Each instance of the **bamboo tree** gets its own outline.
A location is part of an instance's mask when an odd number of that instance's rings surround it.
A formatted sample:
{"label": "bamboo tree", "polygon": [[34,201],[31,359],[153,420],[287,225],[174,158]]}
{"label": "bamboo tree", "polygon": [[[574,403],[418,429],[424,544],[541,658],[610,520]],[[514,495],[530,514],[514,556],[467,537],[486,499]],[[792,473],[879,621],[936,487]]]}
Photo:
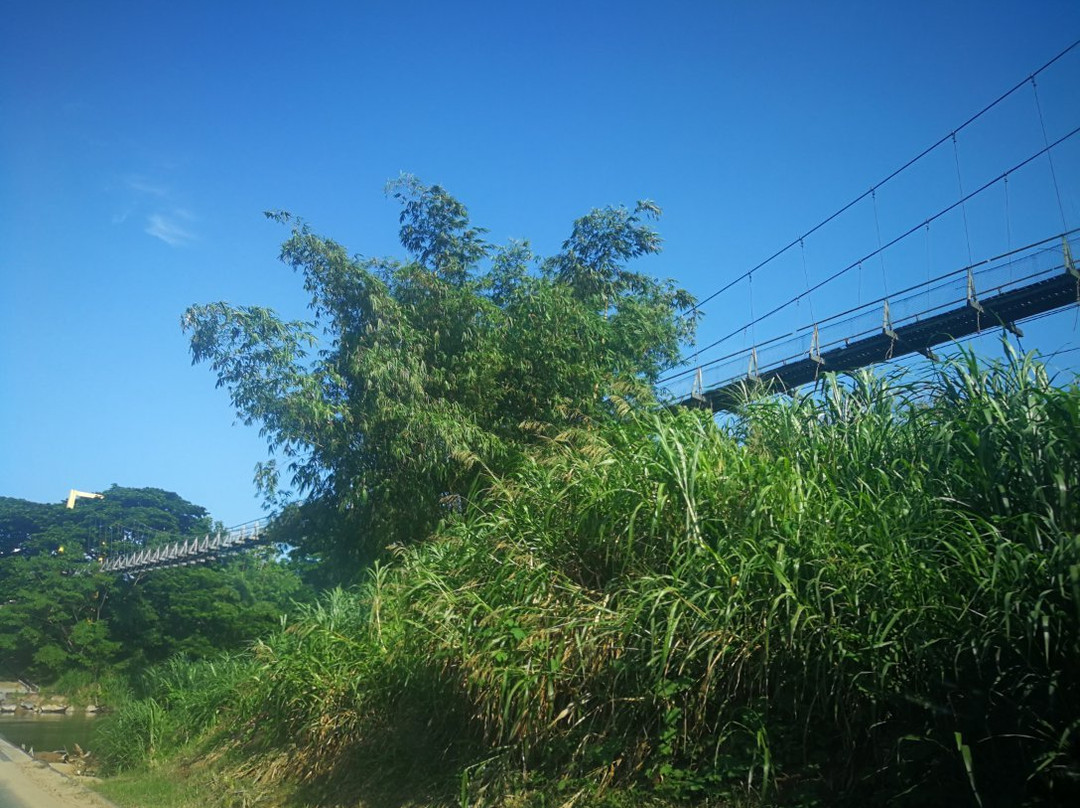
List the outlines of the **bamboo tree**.
{"label": "bamboo tree", "polygon": [[218,303],[192,306],[183,317],[195,363],[208,362],[245,422],[258,424],[283,466],[271,460],[257,468],[257,480],[269,496],[302,496],[301,507],[289,512],[302,549],[333,560],[332,570],[344,580],[354,577],[389,545],[423,539],[490,473],[509,472],[536,435],[523,422],[564,425],[612,416],[611,395],[617,390],[647,402],[658,373],[677,358],[680,344],[692,334],[693,322],[676,316],[691,300],[685,292],[625,268],[629,260],[660,251],[660,239],[645,220],[660,214],[655,204],[597,210],[578,220],[560,255],[538,262],[524,243],[494,249],[471,223],[466,208],[442,188],[405,176],[388,189],[402,205],[400,239],[408,255],[403,261],[352,256],[337,242],[314,233],[306,223],[284,212],[267,215],[291,229],[280,259],[297,271],[310,298],[311,322],[283,322],[271,310]]}

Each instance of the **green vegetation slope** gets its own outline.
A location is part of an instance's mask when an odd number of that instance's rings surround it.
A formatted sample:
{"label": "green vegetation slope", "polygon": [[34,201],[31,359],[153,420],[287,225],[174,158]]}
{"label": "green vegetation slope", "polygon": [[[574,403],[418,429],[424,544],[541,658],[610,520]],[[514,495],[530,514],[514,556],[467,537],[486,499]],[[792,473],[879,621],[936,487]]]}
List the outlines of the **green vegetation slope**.
{"label": "green vegetation slope", "polygon": [[209,665],[161,674],[148,686],[150,698],[115,719],[125,739],[157,737],[135,766],[185,746],[189,763],[212,749],[220,782],[244,782],[304,805],[462,804],[469,805],[633,804],[657,799],[816,805],[1075,805],[1080,772],[1076,733],[1080,720],[1080,388],[1053,384],[1037,361],[1011,356],[1003,363],[983,367],[970,356],[919,381],[891,382],[860,375],[849,386],[831,378],[818,396],[750,401],[736,418],[722,426],[703,413],[632,410],[612,400],[613,416],[601,423],[543,430],[511,473],[496,475],[429,541],[401,549],[357,588],[334,592],[257,643],[223,675],[208,676]]}

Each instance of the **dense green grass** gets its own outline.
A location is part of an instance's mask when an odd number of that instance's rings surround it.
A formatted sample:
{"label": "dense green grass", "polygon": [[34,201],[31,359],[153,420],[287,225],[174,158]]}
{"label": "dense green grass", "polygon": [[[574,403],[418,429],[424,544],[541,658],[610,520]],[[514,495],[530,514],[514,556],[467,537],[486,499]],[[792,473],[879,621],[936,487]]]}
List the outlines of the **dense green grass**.
{"label": "dense green grass", "polygon": [[473,496],[471,508],[431,542],[401,552],[360,590],[334,593],[257,645],[224,689],[207,678],[161,680],[153,694],[180,725],[209,730],[226,710],[230,741],[258,759],[247,775],[309,784],[312,801],[366,793],[392,804],[405,798],[495,805],[510,791],[587,784],[589,801],[606,789],[631,787],[671,798],[746,799],[793,804],[1064,804],[1078,797],[1080,704],[1080,389],[1055,385],[1032,358],[1013,356],[987,367],[968,357],[921,380],[896,382],[860,375],[849,385],[830,380],[817,396],[754,399],[725,427],[694,411],[630,413],[612,425],[545,436],[542,447],[516,474]]}
{"label": "dense green grass", "polygon": [[205,808],[208,804],[206,790],[203,784],[188,781],[183,778],[178,778],[174,772],[160,772],[144,773],[137,776],[116,776],[94,785],[95,789],[111,800],[121,805],[136,805],[140,808]]}

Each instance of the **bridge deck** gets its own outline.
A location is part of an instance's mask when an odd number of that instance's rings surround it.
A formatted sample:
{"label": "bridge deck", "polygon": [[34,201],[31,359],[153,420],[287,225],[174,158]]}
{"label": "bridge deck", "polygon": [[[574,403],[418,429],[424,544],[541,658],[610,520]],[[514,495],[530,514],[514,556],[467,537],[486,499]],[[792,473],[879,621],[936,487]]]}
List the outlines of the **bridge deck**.
{"label": "bridge deck", "polygon": [[102,562],[100,572],[135,573],[203,563],[221,558],[268,542],[266,524],[258,521],[224,533],[213,536],[208,535],[201,539],[190,538],[110,558]]}
{"label": "bridge deck", "polygon": [[[757,382],[777,391],[789,391],[816,380],[823,371],[841,372],[853,370],[914,353],[928,354],[934,346],[979,333],[983,329],[1016,323],[1030,317],[1080,302],[1080,279],[1071,274],[1063,273],[978,301],[981,311],[969,304],[914,322],[898,326],[889,333],[884,331],[822,352],[818,360],[808,356],[787,362],[758,374]],[[711,408],[714,412],[734,409],[740,398],[741,390],[750,377],[743,377],[678,401],[683,406]]]}

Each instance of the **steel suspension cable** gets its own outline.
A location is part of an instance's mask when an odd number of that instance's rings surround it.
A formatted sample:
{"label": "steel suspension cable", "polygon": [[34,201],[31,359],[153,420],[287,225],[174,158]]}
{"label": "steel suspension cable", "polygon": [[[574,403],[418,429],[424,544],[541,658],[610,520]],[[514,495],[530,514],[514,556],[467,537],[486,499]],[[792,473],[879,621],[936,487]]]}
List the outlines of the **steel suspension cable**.
{"label": "steel suspension cable", "polygon": [[882,242],[876,197],[876,191],[872,193],[875,228],[878,246],[878,254],[880,265],[884,292],[887,298],[888,294],[887,276],[883,252],[881,249]]}
{"label": "steel suspension cable", "polygon": [[1063,229],[1068,229],[1052,154],[1049,148],[1049,142],[1041,105],[1038,93],[1037,85],[1034,75],[1030,79],[1041,128],[1044,138],[1044,144],[1047,144],[1047,155],[1053,183],[1058,205],[1062,221]]}
{"label": "steel suspension cable", "polygon": [[[940,274],[924,283],[915,284],[893,293],[897,296],[903,296],[928,286],[955,278],[979,267],[991,264],[1014,255],[1070,237],[1080,232],[1080,227],[1072,230],[1039,240],[988,258],[971,265]],[[814,323],[819,326],[829,324],[834,325],[851,320],[868,307],[883,303],[886,298],[880,297],[835,314]],[[743,348],[703,364],[696,368],[690,368],[678,371],[660,380],[665,383],[694,373],[697,369],[709,367],[745,354],[747,349]],[[758,349],[767,347],[809,330],[812,326],[804,325],[788,333],[773,337],[757,345]],[[746,331],[751,327],[747,323],[739,331]],[[1048,315],[1036,315],[1042,317]]]}
{"label": "steel suspension cable", "polygon": [[1008,176],[1006,175],[1003,181],[1004,187],[1005,212],[1007,240],[1007,247],[1011,252],[1012,247],[1011,226],[1010,200],[1009,195]]}
{"label": "steel suspension cable", "polygon": [[[909,229],[869,254],[834,273],[798,295],[775,307],[749,324],[742,326],[694,352],[683,360],[681,364],[686,364],[755,324],[765,320],[779,312],[798,302],[802,298],[843,276],[879,253],[890,248],[926,225],[935,221],[1001,181],[1006,177],[1024,167],[1080,132],[1079,126],[1057,140],[981,186],[917,225]],[[661,383],[680,376],[681,371],[658,380]]]}
{"label": "steel suspension cable", "polygon": [[971,244],[966,208],[961,171],[958,153],[958,147],[955,133],[953,133],[952,139],[956,172],[960,197],[960,204],[963,221],[969,264],[973,262],[973,254]]}
{"label": "steel suspension cable", "polygon": [[926,280],[926,306],[929,310],[930,300],[930,290],[933,262],[930,234],[930,224],[928,220],[925,224],[925,244],[927,277]]}
{"label": "steel suspension cable", "polygon": [[745,279],[752,273],[764,267],[797,245],[801,239],[805,239],[825,226],[863,200],[875,190],[883,186],[931,153],[943,144],[1011,96],[1066,55],[1080,44],[1079,38],[1027,77],[970,117],[960,125],[902,165],[877,183],[869,190],[861,194],[808,230],[803,234],[742,274],[725,284],[719,289],[681,312],[680,316],[685,317]]}
{"label": "steel suspension cable", "polygon": [[[802,265],[804,277],[804,287],[808,289],[810,285],[808,274],[806,256],[805,246],[802,239],[800,239],[800,248],[802,260]],[[815,320],[812,298],[808,297],[809,308],[811,317],[811,320]]]}

